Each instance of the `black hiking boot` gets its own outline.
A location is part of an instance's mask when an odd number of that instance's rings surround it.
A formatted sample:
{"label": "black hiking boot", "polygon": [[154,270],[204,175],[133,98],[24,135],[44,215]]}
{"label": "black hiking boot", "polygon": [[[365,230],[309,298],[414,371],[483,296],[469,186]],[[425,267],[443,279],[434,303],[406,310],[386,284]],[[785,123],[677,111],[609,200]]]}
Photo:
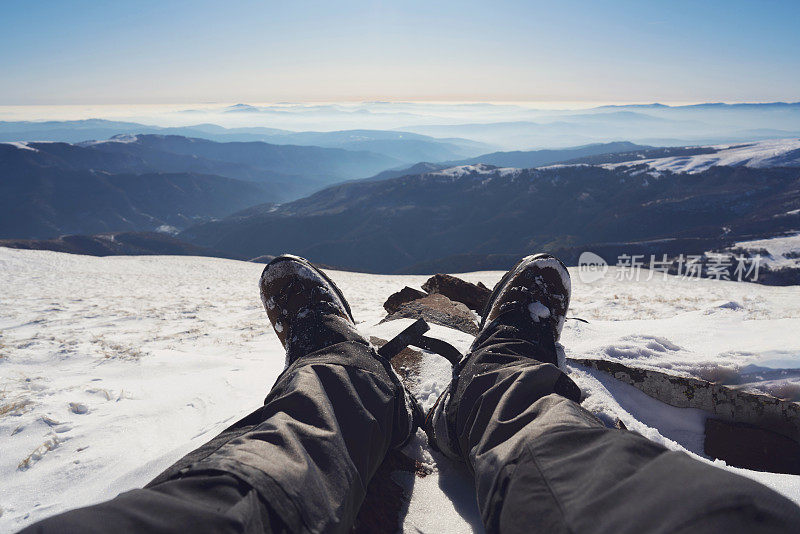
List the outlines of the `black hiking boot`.
{"label": "black hiking boot", "polygon": [[503,276],[495,286],[485,306],[480,327],[482,331],[493,322],[506,323],[524,327],[528,322],[530,327],[535,327],[539,324],[547,325],[553,336],[553,341],[558,341],[565,321],[571,294],[571,281],[569,273],[565,265],[552,255],[541,253],[523,258]]}
{"label": "black hiking boot", "polygon": [[354,341],[369,345],[368,341],[357,331],[350,308],[342,293],[330,278],[303,258],[291,255],[282,255],[272,260],[265,268],[260,279],[260,292],[263,305],[276,334],[287,352],[287,365],[299,357],[343,341]]}
{"label": "black hiking boot", "polygon": [[423,423],[424,413],[416,400],[403,383],[388,361],[380,357],[370,343],[356,328],[350,307],[342,292],[324,272],[314,266],[306,259],[291,255],[281,255],[270,262],[265,268],[260,279],[260,294],[268,317],[278,337],[286,350],[286,363],[287,367],[301,357],[342,342],[356,342],[369,347],[374,357],[381,362],[392,380],[403,392],[405,406],[414,425],[412,431]]}
{"label": "black hiking boot", "polygon": [[[542,363],[559,365],[555,343],[560,337],[569,305],[571,292],[570,276],[565,265],[552,255],[541,253],[523,258],[503,276],[495,286],[484,308],[479,333],[472,345],[469,353],[453,370],[453,380],[426,415],[425,428],[430,444],[450,456],[459,459],[458,446],[451,441],[448,434],[452,432],[448,423],[454,415],[447,412],[452,410],[453,397],[458,397],[473,376],[487,370],[495,365],[490,363],[475,364],[470,361],[475,353],[494,343],[525,345],[531,358]],[[572,399],[579,397],[581,392],[573,382],[564,375],[564,383],[558,385],[556,392]]]}

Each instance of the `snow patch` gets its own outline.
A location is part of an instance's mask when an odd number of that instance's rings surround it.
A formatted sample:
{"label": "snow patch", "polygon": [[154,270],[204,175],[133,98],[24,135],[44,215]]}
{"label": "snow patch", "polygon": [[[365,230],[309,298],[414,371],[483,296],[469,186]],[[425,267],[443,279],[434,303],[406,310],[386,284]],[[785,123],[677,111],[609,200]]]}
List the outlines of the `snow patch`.
{"label": "snow patch", "polygon": [[28,142],[2,142],[1,144],[5,144],[10,145],[22,150],[27,150],[35,152],[38,152],[38,149],[29,146]]}
{"label": "snow patch", "polygon": [[548,318],[551,314],[550,309],[540,302],[536,301],[529,304],[528,308],[530,315],[534,322],[538,322],[542,319]]}
{"label": "snow patch", "polygon": [[171,235],[177,235],[181,231],[176,227],[169,225],[165,224],[161,225],[155,229],[155,232],[160,233]]}
{"label": "snow patch", "polygon": [[430,174],[445,176],[453,178],[459,178],[470,175],[498,175],[502,177],[514,176],[520,173],[522,169],[508,167],[500,168],[493,166],[479,163],[477,164],[465,165],[453,167],[435,172]]}
{"label": "snow patch", "polygon": [[698,173],[706,170],[713,166],[743,166],[759,168],[779,166],[800,166],[800,139],[796,138],[768,140],[745,144],[731,145],[715,145],[708,147],[714,149],[715,153],[686,156],[678,156],[630,161],[600,165],[609,169],[645,165],[656,171],[670,171],[676,173]]}
{"label": "snow patch", "polygon": [[769,256],[761,255],[761,265],[768,265],[772,268],[800,267],[800,233],[791,235],[758,240],[738,242],[732,247],[742,249],[756,253],[765,250]]}

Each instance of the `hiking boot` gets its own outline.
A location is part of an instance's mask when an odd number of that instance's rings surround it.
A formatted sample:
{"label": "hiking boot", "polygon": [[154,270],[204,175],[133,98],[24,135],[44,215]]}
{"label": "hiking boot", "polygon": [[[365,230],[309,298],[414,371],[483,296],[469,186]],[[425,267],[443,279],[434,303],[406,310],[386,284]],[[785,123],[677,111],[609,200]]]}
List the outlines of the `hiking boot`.
{"label": "hiking boot", "polygon": [[341,291],[330,278],[305,259],[291,255],[282,255],[272,260],[265,268],[260,279],[260,294],[267,315],[279,339],[287,352],[287,366],[299,357],[343,341],[355,341],[368,345],[368,341],[358,332],[349,306]]}
{"label": "hiking boot", "polygon": [[552,255],[541,253],[523,258],[503,276],[495,286],[484,308],[480,329],[484,330],[486,326],[494,322],[507,323],[524,328],[527,322],[532,328],[539,324],[547,325],[553,336],[553,341],[558,341],[565,321],[571,294],[571,282],[569,273],[565,265]]}
{"label": "hiking boot", "polygon": [[[544,364],[559,365],[555,342],[560,338],[569,305],[571,289],[570,276],[565,265],[552,255],[542,253],[523,258],[503,276],[495,286],[484,308],[479,333],[470,349],[470,353],[455,366],[451,383],[427,413],[424,427],[431,445],[452,458],[461,459],[459,447],[450,436],[454,433],[455,409],[454,402],[458,402],[465,388],[475,376],[514,360],[504,356],[504,351],[523,355]],[[580,389],[564,374],[556,381],[553,392],[574,400],[580,397]],[[482,350],[488,347],[490,353],[494,350],[503,353],[496,360]],[[475,361],[475,354],[482,355]]]}
{"label": "hiking boot", "polygon": [[423,424],[424,414],[420,405],[403,383],[388,361],[380,357],[370,343],[356,328],[350,307],[341,291],[328,276],[305,259],[291,255],[282,255],[272,260],[265,268],[260,279],[260,294],[268,317],[278,337],[286,350],[286,363],[287,367],[301,357],[342,342],[355,342],[367,346],[386,371],[394,385],[402,392],[404,406],[411,424],[406,440],[413,436],[415,429]]}

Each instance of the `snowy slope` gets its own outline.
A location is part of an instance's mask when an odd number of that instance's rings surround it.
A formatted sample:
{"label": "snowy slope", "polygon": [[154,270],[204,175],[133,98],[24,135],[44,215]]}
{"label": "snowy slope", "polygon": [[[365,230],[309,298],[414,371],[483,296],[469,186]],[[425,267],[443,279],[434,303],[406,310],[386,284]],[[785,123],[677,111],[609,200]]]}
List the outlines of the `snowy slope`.
{"label": "snowy slope", "polygon": [[[146,483],[166,466],[259,405],[284,364],[283,352],[262,311],[256,284],[262,265],[220,259],[192,257],[93,257],[0,248],[0,480],[0,532],[11,532],[49,514],[113,497],[117,493]],[[590,320],[590,325],[568,320],[562,340],[568,356],[630,360],[634,364],[694,374],[719,366],[734,368],[770,361],[800,367],[800,288],[659,277],[638,282],[617,280],[613,267],[604,279],[588,285],[573,277],[573,315]],[[631,429],[673,448],[702,454],[703,412],[669,407],[598,372],[574,366],[570,372],[588,395],[584,405],[610,422],[619,418]],[[431,452],[421,433],[405,452],[429,464],[435,472],[425,478],[397,475],[413,494],[402,530],[443,533],[481,530],[468,472],[462,467]],[[408,319],[379,325],[384,298],[405,285],[420,286],[426,276],[388,276],[332,272],[332,277],[342,288],[364,333],[387,338],[409,324]],[[424,360],[424,380],[414,386],[422,402],[429,407],[449,380],[449,366],[441,357],[430,355]],[[764,482],[800,503],[800,477],[735,470]],[[466,334],[434,325],[432,333],[466,349],[472,339]],[[463,278],[493,286],[502,272],[463,274]]]}
{"label": "snowy slope", "polygon": [[[760,254],[763,264],[768,265],[772,268],[796,268],[800,267],[800,234],[793,234],[766,239],[738,242],[733,245],[733,249],[742,249],[753,254]],[[792,210],[782,216],[796,216],[800,214],[800,210]]]}
{"label": "snowy slope", "polygon": [[625,167],[645,164],[655,171],[663,171],[695,173],[704,171],[713,166],[744,166],[760,168],[765,167],[790,166],[800,166],[800,138],[769,140],[737,145],[717,145],[709,147],[717,150],[713,153],[688,156],[680,156],[638,160],[602,165],[607,168]]}
{"label": "snowy slope", "polygon": [[444,169],[430,173],[431,174],[451,177],[455,179],[470,175],[479,177],[483,175],[497,175],[505,177],[518,175],[522,169],[511,167],[497,167],[480,163],[475,164],[461,165]]}

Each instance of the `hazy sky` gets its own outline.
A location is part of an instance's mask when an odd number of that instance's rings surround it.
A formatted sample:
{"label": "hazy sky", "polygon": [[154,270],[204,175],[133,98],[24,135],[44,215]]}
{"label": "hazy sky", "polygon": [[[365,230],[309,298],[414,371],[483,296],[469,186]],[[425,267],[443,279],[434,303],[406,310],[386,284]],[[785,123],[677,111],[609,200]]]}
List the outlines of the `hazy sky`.
{"label": "hazy sky", "polygon": [[740,0],[712,1],[497,1],[303,1],[257,2],[253,1],[139,0],[132,2],[40,0],[33,2],[3,2],[0,12],[0,105],[39,104],[322,101],[364,100],[597,101],[658,101],[667,102],[800,100],[800,1]]}

